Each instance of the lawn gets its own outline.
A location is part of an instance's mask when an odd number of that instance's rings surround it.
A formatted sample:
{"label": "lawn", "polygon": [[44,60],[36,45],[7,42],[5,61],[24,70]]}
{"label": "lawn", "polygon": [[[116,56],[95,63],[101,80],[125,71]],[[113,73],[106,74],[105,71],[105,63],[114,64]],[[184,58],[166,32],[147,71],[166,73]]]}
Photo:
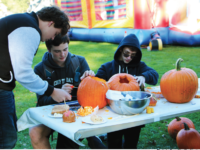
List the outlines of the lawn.
{"label": "lawn", "polygon": [[[184,60],[181,64],[182,67],[190,68],[196,72],[198,77],[200,77],[200,65],[198,59],[200,56],[200,47],[187,47],[179,46],[165,45],[162,51],[147,51],[146,49],[142,49],[143,56],[142,59],[147,65],[155,69],[159,74],[159,80],[158,85],[163,74],[168,71],[175,68],[175,63],[178,58],[182,58]],[[75,54],[80,55],[85,57],[91,69],[96,73],[99,67],[104,63],[113,60],[113,56],[118,44],[104,43],[87,42],[77,41],[70,41],[69,51]],[[167,126],[173,118],[161,121],[149,124],[146,124],[145,128],[142,129],[138,145],[138,149],[177,149],[176,141],[171,138],[168,134],[167,130]],[[18,83],[14,91],[16,103],[17,116],[18,118],[22,115],[24,111],[31,107],[35,107],[36,103],[36,95],[23,87]],[[25,131],[18,132],[18,140],[15,149],[32,149],[28,132],[28,129],[24,130]],[[47,51],[44,43],[41,43],[33,62],[33,67],[42,60],[43,54]],[[200,112],[196,112],[185,116],[193,121],[197,131],[200,132]],[[56,142],[56,138],[57,133],[54,133],[54,139],[51,143],[52,148],[55,148]],[[84,143],[87,144],[87,140],[83,140]],[[81,148],[85,149],[90,147],[82,147]]]}

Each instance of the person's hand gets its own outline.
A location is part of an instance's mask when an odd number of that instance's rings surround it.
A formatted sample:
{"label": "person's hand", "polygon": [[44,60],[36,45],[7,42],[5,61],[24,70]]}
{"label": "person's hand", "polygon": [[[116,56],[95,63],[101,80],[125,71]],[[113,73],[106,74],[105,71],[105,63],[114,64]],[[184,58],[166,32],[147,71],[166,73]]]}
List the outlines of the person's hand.
{"label": "person's hand", "polygon": [[135,76],[135,78],[139,84],[140,87],[143,83],[144,87],[145,87],[145,77],[143,76]]}
{"label": "person's hand", "polygon": [[73,89],[73,85],[67,83],[63,85],[61,89],[65,90],[66,92],[71,93],[72,89]]}
{"label": "person's hand", "polygon": [[71,100],[71,95],[62,89],[54,88],[54,90],[52,94],[51,95],[51,96],[55,101],[59,103],[64,101],[64,99],[67,100]]}
{"label": "person's hand", "polygon": [[94,71],[90,70],[89,71],[85,71],[83,75],[82,75],[80,79],[83,80],[85,77],[90,76],[95,76]]}

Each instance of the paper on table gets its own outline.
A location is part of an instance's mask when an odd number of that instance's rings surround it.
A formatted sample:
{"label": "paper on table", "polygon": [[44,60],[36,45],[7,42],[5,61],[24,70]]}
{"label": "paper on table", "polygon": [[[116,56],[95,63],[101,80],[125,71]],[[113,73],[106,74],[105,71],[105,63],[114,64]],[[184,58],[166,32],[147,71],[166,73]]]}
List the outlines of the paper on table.
{"label": "paper on table", "polygon": [[36,120],[31,118],[29,112],[30,109],[29,109],[25,111],[20,118],[20,119],[17,120],[17,126],[18,132],[34,126],[37,125],[42,124],[40,122],[36,121]]}
{"label": "paper on table", "polygon": [[[156,98],[164,98],[164,97],[161,92],[160,86],[154,86],[156,87],[145,88],[145,91],[148,92],[149,92],[155,95]],[[160,91],[161,94],[159,94]]]}

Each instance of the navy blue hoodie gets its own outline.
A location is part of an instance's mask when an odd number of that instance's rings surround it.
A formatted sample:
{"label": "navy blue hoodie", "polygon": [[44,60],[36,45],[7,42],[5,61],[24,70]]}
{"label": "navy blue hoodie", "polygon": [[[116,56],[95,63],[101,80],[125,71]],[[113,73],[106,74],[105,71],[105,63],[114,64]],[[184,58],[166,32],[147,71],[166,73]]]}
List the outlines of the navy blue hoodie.
{"label": "navy blue hoodie", "polygon": [[[126,73],[137,76],[143,76],[145,77],[145,81],[147,84],[156,85],[158,81],[159,76],[157,72],[153,69],[149,67],[143,62],[141,61],[142,55],[142,51],[141,51],[139,42],[137,38],[134,34],[129,34],[129,35],[122,39],[114,55],[114,60],[113,60],[102,65],[101,66],[98,70],[96,76],[100,78],[105,79],[107,82],[114,74],[121,73]],[[138,49],[136,56],[133,59],[130,63],[126,64],[122,61],[119,61],[119,58],[121,54],[120,49],[121,49],[125,46],[132,46]]]}

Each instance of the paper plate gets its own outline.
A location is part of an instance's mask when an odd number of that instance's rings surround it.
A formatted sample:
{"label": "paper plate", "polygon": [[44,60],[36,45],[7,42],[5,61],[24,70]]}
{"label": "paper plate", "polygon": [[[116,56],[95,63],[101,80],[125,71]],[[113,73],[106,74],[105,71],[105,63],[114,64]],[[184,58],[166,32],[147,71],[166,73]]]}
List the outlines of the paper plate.
{"label": "paper plate", "polygon": [[92,122],[90,118],[92,117],[90,116],[85,116],[87,117],[83,117],[82,120],[84,122],[90,124],[102,124],[107,122],[107,118],[103,117],[101,118],[103,118],[103,122],[96,122],[98,123]]}
{"label": "paper plate", "polygon": [[62,114],[52,115],[51,113],[47,115],[50,117],[57,118],[62,118],[63,115]]}
{"label": "paper plate", "polygon": [[149,92],[155,95],[156,98],[163,98],[165,97],[161,94],[160,94],[156,92],[161,92],[160,87],[158,86],[154,86],[156,87],[148,87],[144,89],[146,90],[144,91]]}

